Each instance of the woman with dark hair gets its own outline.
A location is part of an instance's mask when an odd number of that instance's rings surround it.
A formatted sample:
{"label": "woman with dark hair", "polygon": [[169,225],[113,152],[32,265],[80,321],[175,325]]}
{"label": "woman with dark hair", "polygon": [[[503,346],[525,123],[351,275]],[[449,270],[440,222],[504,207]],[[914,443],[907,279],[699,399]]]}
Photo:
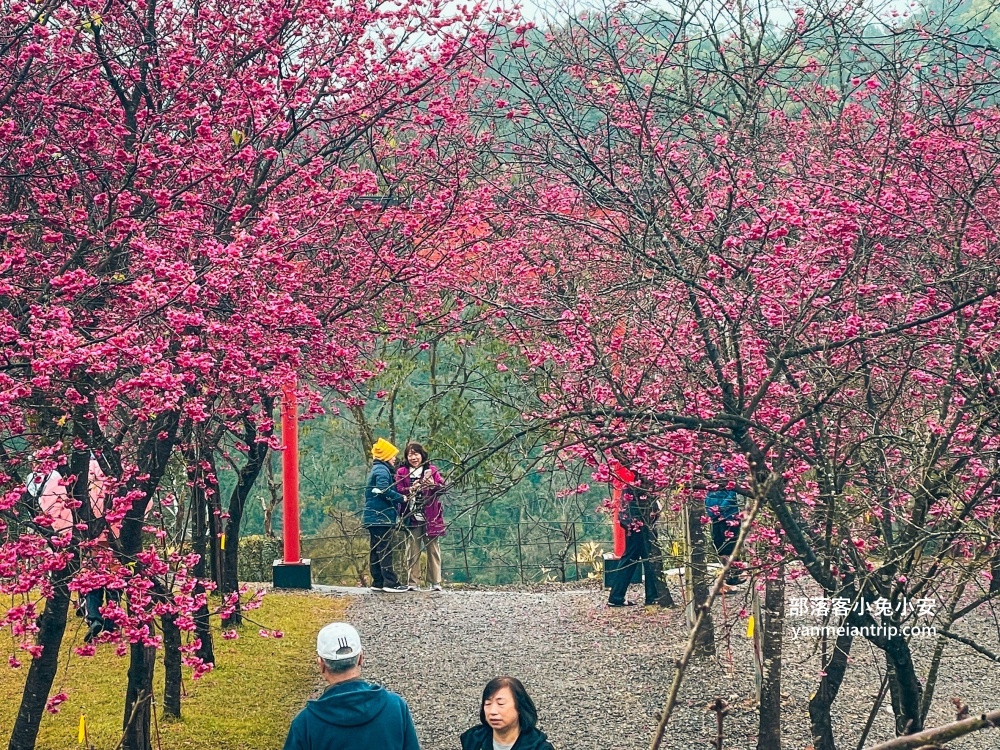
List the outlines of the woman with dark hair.
{"label": "woman with dark hair", "polygon": [[555,750],[544,733],[536,727],[537,711],[533,702],[520,681],[516,677],[500,676],[489,681],[483,692],[480,711],[480,724],[469,729],[460,736],[462,750]]}
{"label": "woman with dark hair", "polygon": [[405,449],[402,462],[396,473],[396,488],[405,498],[400,512],[407,532],[408,590],[419,591],[421,550],[427,549],[427,582],[431,591],[441,591],[441,557],[439,539],[445,532],[441,499],[444,491],[444,482],[437,468],[428,462],[428,453],[420,443],[410,442]]}

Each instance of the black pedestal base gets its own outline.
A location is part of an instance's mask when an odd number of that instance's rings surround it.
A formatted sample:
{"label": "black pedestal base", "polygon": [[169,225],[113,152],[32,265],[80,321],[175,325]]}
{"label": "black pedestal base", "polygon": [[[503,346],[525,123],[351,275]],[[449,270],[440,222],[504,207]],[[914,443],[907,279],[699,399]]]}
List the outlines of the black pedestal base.
{"label": "black pedestal base", "polygon": [[304,559],[297,563],[285,563],[280,560],[275,560],[273,564],[273,584],[275,588],[298,589],[311,589],[312,585],[311,576],[311,560]]}

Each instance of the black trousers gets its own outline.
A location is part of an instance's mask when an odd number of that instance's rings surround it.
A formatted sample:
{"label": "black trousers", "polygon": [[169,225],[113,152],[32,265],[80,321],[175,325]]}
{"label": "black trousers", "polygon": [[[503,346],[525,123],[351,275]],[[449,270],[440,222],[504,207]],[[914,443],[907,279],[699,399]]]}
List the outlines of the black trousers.
{"label": "black trousers", "polygon": [[[720,558],[731,556],[736,546],[736,540],[740,530],[740,520],[736,518],[724,518],[712,517],[712,533],[713,543]],[[725,583],[729,585],[737,585],[742,583],[737,569],[731,569]]]}
{"label": "black trousers", "polygon": [[641,562],[643,568],[645,592],[645,604],[650,605],[658,603],[658,592],[655,568],[651,559],[651,551],[653,547],[650,537],[650,532],[646,527],[636,530],[627,530],[625,549],[614,577],[609,597],[609,603],[620,604],[624,603],[629,584],[635,573],[635,566]]}
{"label": "black trousers", "polygon": [[370,570],[372,578],[372,584],[373,588],[396,587],[400,584],[394,570],[392,561],[393,547],[392,541],[394,526],[378,526],[369,528],[370,540]]}

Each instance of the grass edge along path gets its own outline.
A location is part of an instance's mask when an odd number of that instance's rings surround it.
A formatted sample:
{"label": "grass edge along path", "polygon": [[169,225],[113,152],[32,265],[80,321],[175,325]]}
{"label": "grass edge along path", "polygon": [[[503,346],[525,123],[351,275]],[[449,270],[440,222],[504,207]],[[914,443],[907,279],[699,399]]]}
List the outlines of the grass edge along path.
{"label": "grass edge along path", "polygon": [[[290,721],[318,686],[315,658],[315,633],[326,623],[343,618],[348,600],[300,593],[268,592],[259,609],[246,614],[257,624],[246,621],[237,640],[222,640],[215,620],[214,645],[218,668],[194,682],[189,669],[184,668],[184,690],[181,721],[164,721],[160,709],[163,687],[162,650],[159,655],[154,682],[161,750],[281,750]],[[90,745],[98,750],[112,750],[120,741],[128,658],[115,656],[113,644],[102,644],[94,657],[78,657],[70,649],[83,644],[84,622],[71,614],[61,655],[61,666],[51,693],[67,692],[68,698],[56,715],[45,713],[36,750],[69,750],[82,747],[78,742],[80,715],[85,714]],[[6,747],[20,700],[30,655],[16,652],[23,665],[17,670],[0,663],[0,742]],[[263,638],[258,634],[259,626],[283,632],[282,638]],[[14,652],[9,640],[0,647],[9,654]]]}

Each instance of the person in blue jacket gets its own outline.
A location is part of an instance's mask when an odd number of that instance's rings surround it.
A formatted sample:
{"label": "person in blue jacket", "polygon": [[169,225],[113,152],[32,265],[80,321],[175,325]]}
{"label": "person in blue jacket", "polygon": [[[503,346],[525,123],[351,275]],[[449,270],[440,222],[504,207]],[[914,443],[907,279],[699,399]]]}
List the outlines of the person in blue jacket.
{"label": "person in blue jacket", "polygon": [[[710,480],[718,481],[721,486],[707,492],[705,499],[706,512],[712,524],[712,539],[720,560],[724,566],[734,550],[741,523],[738,495],[735,489],[727,489],[728,481],[721,477],[721,466],[709,466],[706,472]],[[725,582],[727,587],[737,586],[745,582],[732,567]]]}
{"label": "person in blue jacket", "polygon": [[360,637],[356,629],[348,623],[336,622],[321,628],[317,638],[317,661],[322,676],[328,684],[321,697],[309,701],[292,722],[283,750],[340,750],[344,748],[374,748],[378,750],[419,750],[419,744],[409,708],[402,697],[362,678],[363,652]]}
{"label": "person in blue jacket", "polygon": [[363,526],[368,529],[370,536],[370,570],[372,578],[372,591],[403,592],[408,590],[405,585],[400,585],[392,564],[393,536],[398,517],[398,509],[406,499],[395,487],[393,460],[399,452],[398,448],[384,438],[379,438],[372,447],[373,464],[367,478],[363,516]]}

